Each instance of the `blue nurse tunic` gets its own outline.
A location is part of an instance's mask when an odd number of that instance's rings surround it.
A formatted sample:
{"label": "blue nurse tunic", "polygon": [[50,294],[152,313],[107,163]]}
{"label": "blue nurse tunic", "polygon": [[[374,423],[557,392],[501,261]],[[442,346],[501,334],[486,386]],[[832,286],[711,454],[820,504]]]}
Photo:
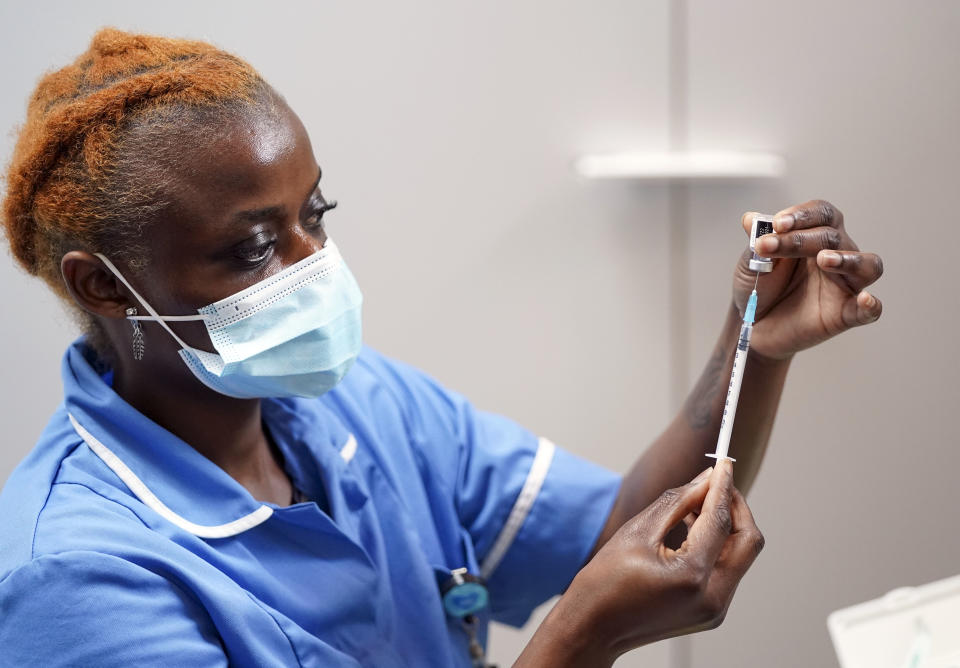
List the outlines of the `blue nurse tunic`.
{"label": "blue nurse tunic", "polygon": [[560,450],[508,420],[481,411],[416,370],[366,349],[341,384],[319,399],[263,400],[263,418],[295,486],[311,501],[284,507],[258,501],[210,460],[124,402],[91,364],[92,354],[81,338],[68,349],[62,367],[65,398],[34,449],[13,473],[0,496],[0,665],[84,666],[157,665],[196,666],[469,666],[468,639],[459,622],[445,615],[437,582],[459,567],[486,578],[491,603],[478,617],[482,639],[490,619],[520,626],[538,604],[564,589],[584,562],[608,515],[620,485],[618,476]]}

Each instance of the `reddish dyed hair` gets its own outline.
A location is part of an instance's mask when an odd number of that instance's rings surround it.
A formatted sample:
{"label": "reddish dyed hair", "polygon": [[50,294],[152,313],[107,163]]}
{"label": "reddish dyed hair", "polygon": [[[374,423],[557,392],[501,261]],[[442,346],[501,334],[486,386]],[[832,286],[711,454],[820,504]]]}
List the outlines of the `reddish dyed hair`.
{"label": "reddish dyed hair", "polygon": [[[248,63],[205,42],[133,34],[106,27],[95,34],[88,49],[70,65],[43,75],[30,99],[25,124],[20,129],[6,178],[6,192],[2,207],[2,220],[13,255],[27,271],[44,279],[59,295],[66,296],[59,260],[68,249],[99,251],[128,258],[143,224],[165,205],[158,169],[164,161],[164,147],[198,122],[222,120],[225,115],[263,100],[269,88],[260,76]],[[176,147],[166,146],[166,157],[173,157]]]}
{"label": "reddish dyed hair", "polygon": [[[6,176],[6,191],[2,206],[2,222],[13,256],[28,272],[41,278],[72,306],[60,270],[61,257],[70,250],[100,251],[136,270],[148,255],[139,242],[143,226],[152,223],[169,202],[164,193],[164,169],[177,164],[177,147],[200,136],[215,134],[228,120],[254,107],[275,108],[275,93],[248,63],[205,42],[133,34],[106,27],[95,34],[87,50],[70,65],[43,75],[29,100],[25,122],[20,129]],[[92,317],[81,312],[80,319],[94,348],[109,357],[107,339]]]}

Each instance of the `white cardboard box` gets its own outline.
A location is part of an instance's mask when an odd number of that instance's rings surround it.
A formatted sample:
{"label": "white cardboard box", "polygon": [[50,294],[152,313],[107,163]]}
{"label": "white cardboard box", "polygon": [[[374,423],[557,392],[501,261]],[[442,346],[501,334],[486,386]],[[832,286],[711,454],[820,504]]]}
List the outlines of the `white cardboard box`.
{"label": "white cardboard box", "polygon": [[960,575],[921,586],[896,589],[880,598],[833,612],[827,619],[830,634],[842,668],[960,668]]}

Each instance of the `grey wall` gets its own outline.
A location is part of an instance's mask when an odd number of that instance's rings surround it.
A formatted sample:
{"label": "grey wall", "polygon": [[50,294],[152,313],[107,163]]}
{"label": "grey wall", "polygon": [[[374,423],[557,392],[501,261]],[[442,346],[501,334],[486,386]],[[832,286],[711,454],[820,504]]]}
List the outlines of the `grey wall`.
{"label": "grey wall", "polygon": [[[675,369],[668,362],[668,206],[665,186],[584,182],[573,174],[569,163],[582,151],[663,150],[668,146],[668,1],[496,2],[331,3],[175,2],[0,3],[0,62],[4,63],[0,127],[9,129],[22,118],[26,98],[41,71],[72,59],[101,24],[209,39],[251,60],[288,98],[310,130],[329,194],[342,202],[329,227],[366,291],[366,340],[385,352],[419,365],[486,408],[506,413],[574,451],[622,471],[669,420]],[[843,209],[856,240],[885,257],[888,274],[876,289],[887,309],[881,322],[798,356],[794,364],[766,466],[750,500],[769,546],[742,585],[725,626],[686,643],[650,646],[617,664],[663,668],[834,665],[824,620],[830,610],[906,585],[960,572],[960,540],[951,525],[957,439],[952,430],[960,357],[953,346],[960,315],[950,279],[960,102],[960,2],[881,1],[870,3],[692,0],[688,9],[687,141],[691,147],[781,151],[789,160],[789,176],[776,184],[694,185],[687,190],[691,219],[683,254],[688,264],[688,349],[677,351],[690,383],[707,356],[729,300],[729,275],[743,243],[738,220],[743,209],[773,210],[812,197],[828,197]],[[1,258],[6,310],[0,330],[1,396],[5,447],[0,452],[0,481],[29,449],[59,398],[59,356],[75,334],[69,319],[41,285]],[[533,630],[494,630],[493,657],[508,665]],[[13,138],[1,138],[0,155],[7,159]]]}
{"label": "grey wall", "polygon": [[[794,362],[765,468],[750,501],[768,539],[768,547],[741,588],[726,627],[694,641],[694,666],[835,666],[823,619],[831,610],[879,595],[896,586],[922,583],[960,573],[960,537],[954,529],[959,439],[957,435],[960,305],[954,278],[956,263],[948,239],[954,235],[958,178],[960,98],[960,2],[757,2],[742,0],[722,3],[694,2],[690,16],[690,143],[707,149],[736,139],[747,147],[776,147],[788,157],[789,175],[780,188],[747,192],[697,190],[691,203],[694,218],[723,221],[744,208],[743,198],[765,210],[818,195],[833,201],[844,211],[850,231],[861,246],[882,253],[887,273],[875,288],[886,310],[878,324],[846,335],[799,356]],[[690,245],[693,313],[707,322],[718,318],[725,286],[710,283],[728,267],[724,257],[737,247],[718,225],[706,225]],[[696,327],[691,356],[705,351],[709,339]],[[759,53],[757,39],[768,45]]]}

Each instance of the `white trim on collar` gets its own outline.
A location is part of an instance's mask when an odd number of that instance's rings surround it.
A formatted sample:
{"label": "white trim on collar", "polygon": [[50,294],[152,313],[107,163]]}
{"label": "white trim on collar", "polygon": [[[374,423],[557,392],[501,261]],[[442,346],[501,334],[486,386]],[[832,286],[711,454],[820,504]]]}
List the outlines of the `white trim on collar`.
{"label": "white trim on collar", "polygon": [[154,495],[138,476],[108,448],[85,429],[72,415],[68,413],[69,420],[77,433],[90,448],[121,480],[138,499],[162,517],[180,528],[201,538],[224,538],[237,535],[266,521],[273,514],[273,509],[266,505],[241,518],[221,525],[209,526],[196,524],[175,513]]}
{"label": "white trim on collar", "polygon": [[544,438],[540,438],[538,448],[529,472],[520,493],[513,506],[506,522],[502,528],[493,545],[481,565],[480,575],[487,580],[497,567],[507,552],[528,515],[539,493],[547,474],[555,452],[556,446],[550,441]]}
{"label": "white trim on collar", "polygon": [[358,445],[356,440],[353,434],[349,434],[348,440],[340,450],[340,455],[345,462],[350,462],[356,453]]}

